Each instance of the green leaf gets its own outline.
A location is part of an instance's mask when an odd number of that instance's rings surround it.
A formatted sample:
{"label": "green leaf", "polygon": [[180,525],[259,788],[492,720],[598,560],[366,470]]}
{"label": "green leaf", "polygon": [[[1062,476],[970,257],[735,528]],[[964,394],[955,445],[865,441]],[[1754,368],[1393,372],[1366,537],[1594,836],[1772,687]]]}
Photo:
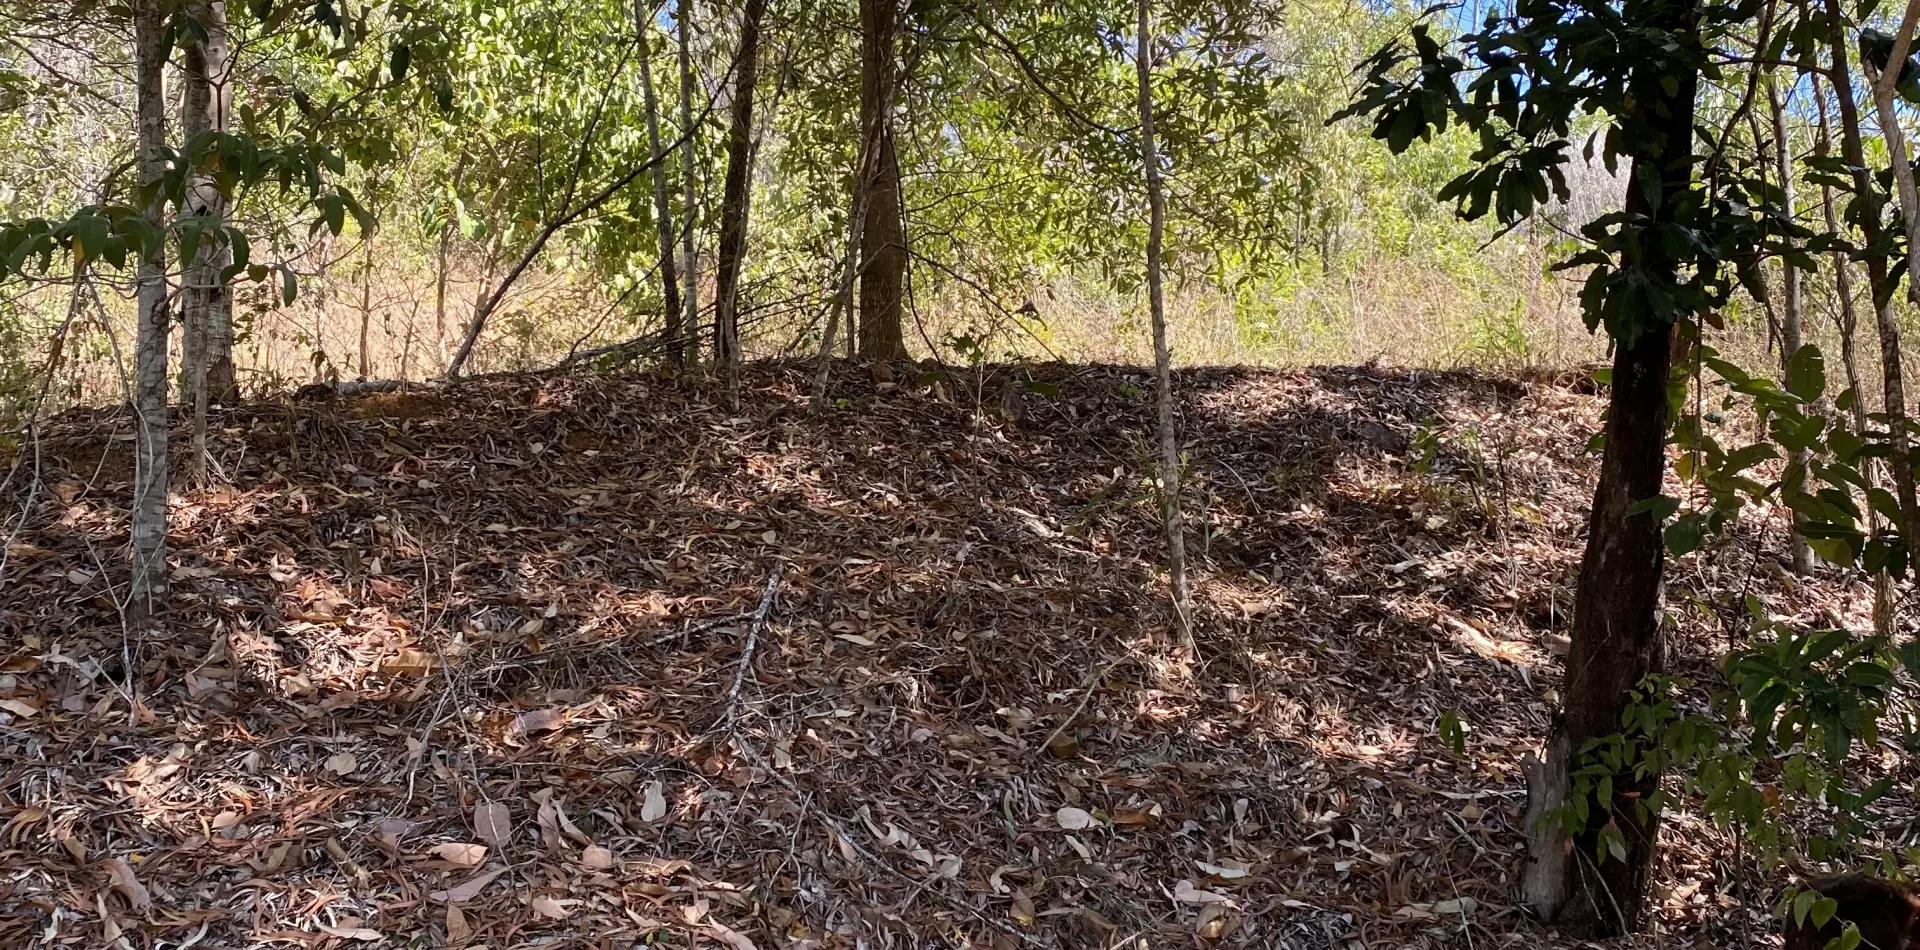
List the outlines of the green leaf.
{"label": "green leaf", "polygon": [[1813,402],[1823,394],[1826,384],[1823,354],[1815,344],[1808,343],[1802,346],[1789,358],[1787,381],[1787,390],[1805,402]]}
{"label": "green leaf", "polygon": [[1442,714],[1437,725],[1437,731],[1442,742],[1457,758],[1465,756],[1467,728],[1455,709],[1447,709]]}
{"label": "green leaf", "polygon": [[1626,509],[1625,516],[1630,517],[1645,513],[1653,513],[1655,522],[1662,523],[1680,507],[1680,499],[1662,494],[1635,502]]}

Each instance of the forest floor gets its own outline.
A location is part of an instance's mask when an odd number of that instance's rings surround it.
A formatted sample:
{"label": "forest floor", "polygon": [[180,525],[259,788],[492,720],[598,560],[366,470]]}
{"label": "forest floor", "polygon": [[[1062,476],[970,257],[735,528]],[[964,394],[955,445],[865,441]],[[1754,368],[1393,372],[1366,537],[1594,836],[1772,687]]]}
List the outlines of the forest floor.
{"label": "forest floor", "polygon": [[[0,507],[27,514],[0,577],[0,946],[524,947],[995,947],[1529,948],[1575,946],[1530,922],[1513,903],[1523,798],[1519,759],[1545,736],[1593,472],[1598,400],[1562,384],[1369,369],[1183,371],[1178,382],[1186,444],[1199,659],[1187,660],[1171,638],[1150,465],[1151,377],[1133,367],[1007,366],[933,385],[842,368],[833,413],[810,416],[804,364],[752,366],[740,412],[707,385],[656,377],[515,377],[325,401],[263,403],[219,414],[212,444],[220,488],[176,500],[172,606],[159,633],[128,633],[116,608],[130,486],[130,420],[118,410],[67,413],[44,432]],[[1684,813],[1669,823],[1654,947],[1772,946],[1768,892],[1783,881]],[[1747,589],[1776,611],[1826,623],[1861,622],[1865,591],[1782,573],[1776,531],[1674,569],[1669,602]],[[1713,609],[1675,608],[1675,666],[1704,672],[1738,621]],[[1435,733],[1447,709],[1471,727],[1459,757]]]}

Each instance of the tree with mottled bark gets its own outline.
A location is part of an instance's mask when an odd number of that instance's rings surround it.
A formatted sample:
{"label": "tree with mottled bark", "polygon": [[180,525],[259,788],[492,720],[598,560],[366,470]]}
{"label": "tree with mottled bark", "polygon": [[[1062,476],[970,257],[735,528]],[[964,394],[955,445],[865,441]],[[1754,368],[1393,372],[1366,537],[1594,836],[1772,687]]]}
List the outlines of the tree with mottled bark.
{"label": "tree with mottled bark", "polygon": [[[132,568],[127,607],[130,622],[144,624],[164,607],[167,589],[169,340],[172,320],[168,304],[166,242],[157,239],[144,242],[134,276],[138,312],[135,351],[134,410],[135,419],[133,503],[130,518]],[[169,160],[163,74],[169,54],[162,0],[135,0],[132,12],[135,87],[136,157],[140,210],[155,235],[164,233],[165,198],[161,185]]]}
{"label": "tree with mottled bark", "polygon": [[[193,440],[188,475],[197,486],[207,486],[207,415],[211,404],[231,402],[236,396],[230,294],[224,271],[232,261],[232,249],[220,231],[225,222],[228,204],[212,176],[203,173],[193,177],[186,212],[204,225],[195,231],[197,252],[186,264],[180,295],[184,332],[182,359],[187,374],[186,401],[191,405]],[[210,133],[226,132],[232,99],[225,0],[205,0],[189,9],[205,38],[189,31],[183,45],[183,93],[181,97],[181,130],[185,143]]]}

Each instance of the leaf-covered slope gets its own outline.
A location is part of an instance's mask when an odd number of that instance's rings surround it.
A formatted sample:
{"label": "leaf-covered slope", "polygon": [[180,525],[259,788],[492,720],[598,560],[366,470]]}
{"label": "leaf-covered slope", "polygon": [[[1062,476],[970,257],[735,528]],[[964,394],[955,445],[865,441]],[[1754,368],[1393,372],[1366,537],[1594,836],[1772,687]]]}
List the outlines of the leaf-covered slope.
{"label": "leaf-covered slope", "polygon": [[[68,414],[23,461],[46,487],[7,489],[28,520],[9,546],[0,607],[8,654],[0,681],[0,813],[8,824],[0,930],[9,944],[46,931],[246,942],[520,945],[553,937],[621,944],[657,929],[737,948],[869,944],[1105,946],[1135,933],[1176,945],[1456,947],[1536,934],[1508,898],[1520,842],[1520,755],[1544,736],[1592,468],[1583,450],[1598,404],[1559,385],[1366,370],[1191,370],[1180,377],[1202,657],[1191,664],[1173,654],[1157,561],[1146,373],[1127,367],[1029,367],[898,388],[844,372],[828,419],[806,413],[806,366],[752,367],[743,412],[687,380],[528,377],[236,411],[217,420],[215,468],[232,487],[176,499],[174,610],[160,636],[128,634],[113,611],[128,490],[124,413]],[[1731,908],[1720,892],[1773,880],[1685,815],[1674,822],[1662,926],[1721,941],[1764,933],[1765,897]],[[1671,599],[1745,580],[1780,606],[1859,617],[1858,593],[1809,583],[1787,598],[1761,559],[1680,569]],[[1710,662],[1711,616],[1679,609],[1681,666]],[[1435,732],[1449,709],[1470,728],[1457,758]]]}

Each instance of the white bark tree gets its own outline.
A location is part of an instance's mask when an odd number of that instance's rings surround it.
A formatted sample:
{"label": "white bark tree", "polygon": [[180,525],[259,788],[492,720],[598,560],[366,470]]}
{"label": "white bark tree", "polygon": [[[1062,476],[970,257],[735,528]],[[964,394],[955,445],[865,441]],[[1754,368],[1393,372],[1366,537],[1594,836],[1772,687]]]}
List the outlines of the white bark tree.
{"label": "white bark tree", "polygon": [[166,275],[167,256],[163,233],[164,197],[159,189],[167,168],[166,103],[162,79],[168,56],[162,0],[136,0],[132,12],[136,93],[138,200],[155,236],[142,249],[135,277],[138,312],[134,385],[135,459],[131,529],[132,568],[128,605],[129,621],[143,625],[164,606],[167,580],[166,556],[168,475],[168,369],[170,321]]}

